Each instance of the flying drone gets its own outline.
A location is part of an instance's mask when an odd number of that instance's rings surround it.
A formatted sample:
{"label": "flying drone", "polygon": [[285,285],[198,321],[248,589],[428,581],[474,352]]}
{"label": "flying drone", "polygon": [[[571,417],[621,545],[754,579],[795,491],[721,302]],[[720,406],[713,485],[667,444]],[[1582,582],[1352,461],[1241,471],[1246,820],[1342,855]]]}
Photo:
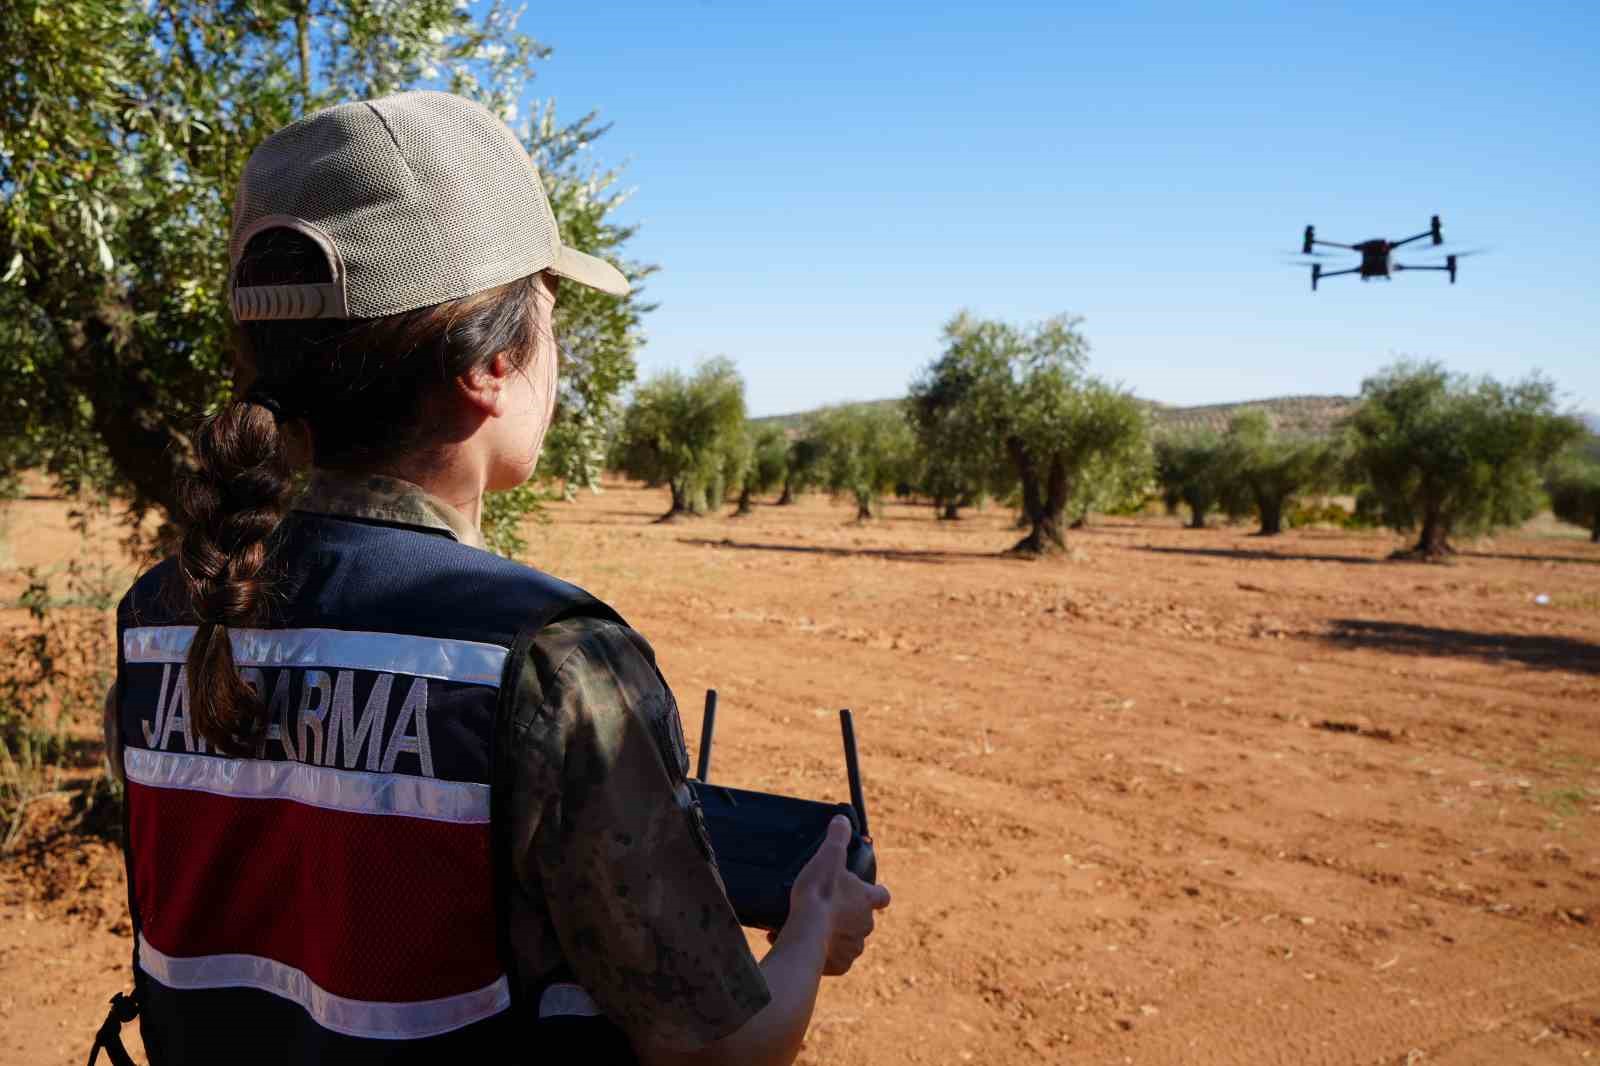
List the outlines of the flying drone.
{"label": "flying drone", "polygon": [[1393,262],[1393,253],[1397,248],[1431,237],[1431,245],[1436,246],[1443,242],[1439,215],[1433,215],[1429,230],[1398,241],[1376,238],[1352,245],[1315,239],[1315,228],[1309,225],[1305,228],[1302,255],[1322,255],[1312,250],[1315,245],[1348,249],[1361,254],[1360,266],[1334,271],[1325,271],[1320,263],[1311,264],[1311,287],[1314,292],[1320,280],[1345,274],[1359,274],[1363,281],[1379,277],[1389,279],[1392,272],[1423,270],[1448,272],[1451,284],[1455,284],[1458,256],[1468,253],[1447,254],[1444,265],[1410,265]]}

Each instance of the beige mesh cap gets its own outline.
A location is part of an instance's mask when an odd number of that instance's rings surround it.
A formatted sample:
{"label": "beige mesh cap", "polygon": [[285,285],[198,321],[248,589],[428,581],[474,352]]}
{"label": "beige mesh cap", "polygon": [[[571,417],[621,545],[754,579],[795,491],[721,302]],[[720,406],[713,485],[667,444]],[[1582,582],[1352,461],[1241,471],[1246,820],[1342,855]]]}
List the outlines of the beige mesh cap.
{"label": "beige mesh cap", "polygon": [[276,132],[259,145],[246,163],[236,199],[229,253],[234,272],[251,237],[267,228],[284,227],[299,231],[323,247],[334,278],[329,284],[234,287],[230,299],[235,320],[379,317],[428,306],[476,293],[544,270],[609,294],[626,295],[629,282],[612,264],[563,245],[539,174],[511,130],[484,107],[453,94],[421,90],[321,110]]}

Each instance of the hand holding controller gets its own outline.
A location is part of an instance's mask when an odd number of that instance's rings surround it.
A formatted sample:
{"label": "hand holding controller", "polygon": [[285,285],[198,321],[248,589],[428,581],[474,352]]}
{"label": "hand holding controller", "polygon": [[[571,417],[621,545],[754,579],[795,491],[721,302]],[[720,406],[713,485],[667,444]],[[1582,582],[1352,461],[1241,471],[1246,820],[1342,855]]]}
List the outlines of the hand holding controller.
{"label": "hand holding controller", "polygon": [[[874,930],[874,911],[885,909],[890,904],[890,893],[886,887],[863,880],[847,867],[846,856],[854,835],[849,819],[843,815],[837,815],[830,821],[823,844],[806,864],[795,881],[790,896],[790,920],[802,929],[814,921],[822,923],[827,946],[824,975],[841,977],[864,951],[866,939]],[[774,944],[782,934],[782,930],[768,934]]]}
{"label": "hand holding controller", "polygon": [[[866,818],[852,719],[848,709],[840,712],[851,799],[851,804],[832,804],[711,784],[707,782],[717,703],[715,690],[708,691],[701,735],[697,777],[689,783],[701,810],[728,897],[742,925],[776,931],[786,923],[802,878],[831,843],[834,833],[846,832],[840,871],[863,888],[876,882],[876,859]],[[866,906],[866,914],[888,904],[885,890],[880,903]],[[853,920],[844,924],[854,931],[871,923]],[[843,822],[844,829],[833,828],[835,822]]]}

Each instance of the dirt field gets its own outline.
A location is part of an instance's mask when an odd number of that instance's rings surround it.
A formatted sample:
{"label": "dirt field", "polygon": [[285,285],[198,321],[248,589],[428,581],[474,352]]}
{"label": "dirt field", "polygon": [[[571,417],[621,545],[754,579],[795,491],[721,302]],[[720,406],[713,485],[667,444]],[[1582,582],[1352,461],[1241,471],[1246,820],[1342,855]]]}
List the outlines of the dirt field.
{"label": "dirt field", "polygon": [[[835,709],[854,708],[882,874],[896,900],[854,974],[826,984],[804,1063],[1555,1063],[1600,1058],[1600,549],[1577,537],[1525,534],[1472,545],[1453,566],[1381,562],[1398,543],[1391,535],[1299,530],[1265,541],[1243,529],[1181,530],[1175,520],[1107,520],[1072,537],[1077,559],[1035,564],[996,556],[1016,535],[998,510],[937,524],[929,510],[898,506],[864,527],[820,497],[749,516],[653,525],[666,493],[620,487],[555,509],[552,523],[533,531],[533,561],[604,596],[650,638],[678,695],[694,748],[703,688],[722,693],[714,780],[826,798],[845,798]],[[0,1061],[18,1064],[79,1062],[110,993],[128,982],[118,853],[92,836],[50,837],[45,802],[0,877]],[[48,541],[38,532],[59,504],[27,501],[13,510],[8,565],[60,561],[80,543],[58,523]],[[0,596],[13,603],[22,580],[0,571]]]}

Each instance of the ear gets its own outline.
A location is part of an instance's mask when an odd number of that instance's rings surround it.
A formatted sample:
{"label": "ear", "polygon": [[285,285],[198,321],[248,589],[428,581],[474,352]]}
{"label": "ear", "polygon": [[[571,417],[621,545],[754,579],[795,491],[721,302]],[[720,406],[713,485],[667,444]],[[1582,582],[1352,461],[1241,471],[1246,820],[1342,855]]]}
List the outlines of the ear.
{"label": "ear", "polygon": [[507,387],[515,369],[505,353],[498,353],[491,360],[472,369],[458,377],[455,382],[457,393],[475,410],[489,417],[501,416],[506,410]]}

